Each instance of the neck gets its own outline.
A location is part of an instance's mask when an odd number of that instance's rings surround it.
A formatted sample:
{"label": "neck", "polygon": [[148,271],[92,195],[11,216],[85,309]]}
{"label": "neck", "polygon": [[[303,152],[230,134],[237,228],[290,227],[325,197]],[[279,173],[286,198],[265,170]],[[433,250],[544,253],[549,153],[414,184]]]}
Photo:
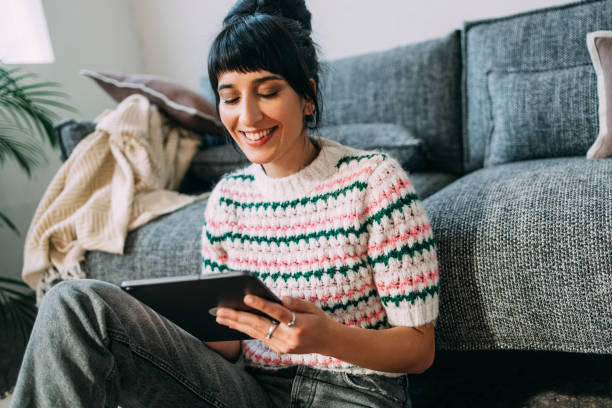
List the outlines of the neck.
{"label": "neck", "polygon": [[298,172],[309,165],[318,156],[319,149],[312,141],[310,137],[306,136],[306,146],[304,147],[305,153],[300,155],[302,160],[290,162],[287,166],[281,166],[274,163],[270,163],[262,164],[261,166],[265,174],[272,178],[280,178],[289,176]]}

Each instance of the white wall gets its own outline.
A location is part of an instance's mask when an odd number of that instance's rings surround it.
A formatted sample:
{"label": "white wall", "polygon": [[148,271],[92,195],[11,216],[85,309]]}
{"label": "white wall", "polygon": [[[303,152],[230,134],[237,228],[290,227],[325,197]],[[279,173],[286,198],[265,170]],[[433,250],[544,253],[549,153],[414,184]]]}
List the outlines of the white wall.
{"label": "white wall", "polygon": [[[60,112],[61,117],[93,118],[105,109],[115,106],[114,101],[108,97],[89,79],[81,77],[78,73],[81,68],[133,72],[140,72],[144,70],[141,48],[135,28],[131,2],[124,0],[42,0],[56,61],[51,64],[22,66],[29,71],[40,74],[44,80],[60,82],[71,98],[67,103],[79,109],[78,115]],[[35,169],[30,180],[14,162],[6,162],[0,169],[0,210],[12,220],[21,232],[20,237],[7,228],[0,228],[0,276],[19,277],[21,273],[23,245],[26,233],[38,203],[51,179],[60,166],[59,151],[51,149],[47,144],[45,150],[49,161]]]}

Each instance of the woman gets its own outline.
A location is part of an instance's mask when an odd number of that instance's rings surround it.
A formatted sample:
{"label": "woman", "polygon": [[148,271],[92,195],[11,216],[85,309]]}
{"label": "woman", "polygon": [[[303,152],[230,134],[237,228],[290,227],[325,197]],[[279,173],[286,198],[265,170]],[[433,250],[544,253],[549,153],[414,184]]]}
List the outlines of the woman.
{"label": "woman", "polygon": [[248,295],[244,301],[277,321],[237,310],[218,309],[217,322],[251,335],[253,341],[201,343],[110,284],[91,280],[64,282],[53,288],[44,298],[24,360],[13,400],[13,406],[65,406],[222,407],[347,406],[397,407],[410,405],[406,373],[421,373],[431,365],[434,357],[434,324],[438,314],[436,250],[427,215],[405,172],[395,160],[378,151],[360,151],[320,137],[310,137],[306,128],[315,129],[320,114],[319,69],[315,48],[310,37],[310,15],[303,1],[246,1],[239,1],[224,19],[224,27],[213,43],[209,56],[209,77],[217,95],[218,111],[227,132],[253,164],[224,177],[215,187],[207,203],[202,240],[203,273],[250,269],[283,300],[282,306]]}

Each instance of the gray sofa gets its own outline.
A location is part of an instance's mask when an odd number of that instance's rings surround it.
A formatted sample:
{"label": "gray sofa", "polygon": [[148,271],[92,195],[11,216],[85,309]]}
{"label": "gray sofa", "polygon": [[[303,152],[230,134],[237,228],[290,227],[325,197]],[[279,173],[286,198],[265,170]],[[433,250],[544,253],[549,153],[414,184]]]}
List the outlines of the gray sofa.
{"label": "gray sofa", "polygon": [[[466,23],[462,29],[438,39],[325,63],[321,84],[325,107],[321,135],[360,147],[381,147],[402,161],[426,207],[437,243],[440,275],[440,317],[436,329],[437,360],[424,375],[411,376],[414,407],[437,406],[612,406],[612,158],[586,160],[586,152],[598,134],[596,77],[586,46],[586,32],[612,29],[612,0],[598,0],[575,3],[501,18]],[[125,279],[191,274],[200,269],[200,237],[205,200],[155,220],[128,235],[124,256],[89,251],[84,265],[90,277],[117,283]],[[230,145],[208,146],[196,157],[182,189],[190,193],[209,189],[221,174],[246,162]],[[56,125],[68,156],[71,141],[80,139],[94,124],[69,120]],[[202,80],[202,95],[212,97],[206,77]]]}

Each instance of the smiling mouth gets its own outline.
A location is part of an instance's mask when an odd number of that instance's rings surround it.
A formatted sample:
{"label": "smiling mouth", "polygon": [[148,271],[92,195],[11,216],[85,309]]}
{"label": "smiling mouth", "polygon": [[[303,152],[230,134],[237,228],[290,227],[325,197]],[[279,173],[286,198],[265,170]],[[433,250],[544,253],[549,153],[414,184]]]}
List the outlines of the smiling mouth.
{"label": "smiling mouth", "polygon": [[251,132],[239,131],[240,133],[248,139],[252,141],[257,141],[265,137],[271,133],[276,127],[276,126],[273,127],[268,129],[255,132]]}

